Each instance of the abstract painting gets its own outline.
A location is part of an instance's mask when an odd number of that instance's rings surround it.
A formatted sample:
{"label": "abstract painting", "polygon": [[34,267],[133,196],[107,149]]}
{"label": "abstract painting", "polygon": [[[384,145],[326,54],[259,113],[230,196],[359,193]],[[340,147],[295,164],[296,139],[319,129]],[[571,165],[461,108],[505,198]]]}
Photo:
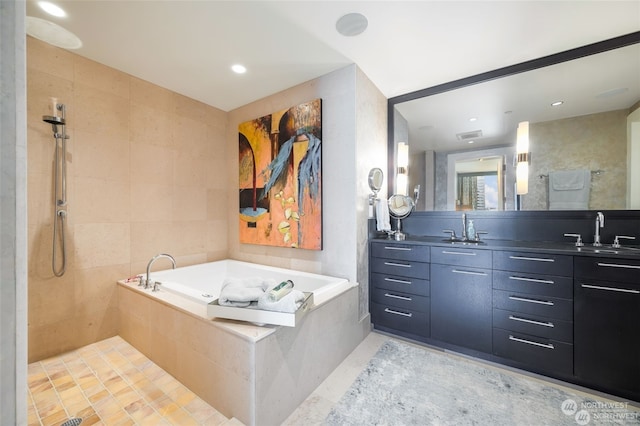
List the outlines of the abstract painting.
{"label": "abstract painting", "polygon": [[239,199],[240,243],[322,250],[322,142],[321,98],[239,124]]}

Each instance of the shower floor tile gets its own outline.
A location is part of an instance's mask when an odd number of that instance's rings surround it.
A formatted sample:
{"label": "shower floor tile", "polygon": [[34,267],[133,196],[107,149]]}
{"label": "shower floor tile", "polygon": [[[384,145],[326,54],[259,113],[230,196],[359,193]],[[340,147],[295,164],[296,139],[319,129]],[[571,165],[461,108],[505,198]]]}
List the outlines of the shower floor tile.
{"label": "shower floor tile", "polygon": [[80,426],[99,425],[227,425],[228,419],[118,336],[61,355],[29,364],[28,369],[28,425],[57,426],[72,418],[83,418]]}

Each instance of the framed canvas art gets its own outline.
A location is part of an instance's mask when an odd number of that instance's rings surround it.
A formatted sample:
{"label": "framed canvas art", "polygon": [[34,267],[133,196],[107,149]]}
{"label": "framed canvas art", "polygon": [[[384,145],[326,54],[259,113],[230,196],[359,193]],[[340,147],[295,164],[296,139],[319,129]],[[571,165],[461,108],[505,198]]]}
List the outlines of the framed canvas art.
{"label": "framed canvas art", "polygon": [[240,243],[322,250],[322,141],[321,98],[239,124],[239,199]]}

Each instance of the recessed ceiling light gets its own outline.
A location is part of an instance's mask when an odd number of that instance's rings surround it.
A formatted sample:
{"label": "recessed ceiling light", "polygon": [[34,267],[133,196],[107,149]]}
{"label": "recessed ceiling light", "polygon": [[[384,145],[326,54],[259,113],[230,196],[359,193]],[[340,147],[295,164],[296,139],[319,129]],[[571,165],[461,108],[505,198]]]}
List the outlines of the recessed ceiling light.
{"label": "recessed ceiling light", "polygon": [[368,21],[366,17],[359,13],[350,13],[342,16],[336,23],[336,29],[341,35],[349,37],[358,35],[365,31],[368,25]]}
{"label": "recessed ceiling light", "polygon": [[35,17],[27,16],[26,19],[26,33],[31,36],[50,44],[65,49],[79,49],[82,45],[82,41],[74,34],[62,27],[52,22]]}
{"label": "recessed ceiling light", "polygon": [[472,144],[476,141],[473,140],[468,141],[469,144]]}
{"label": "recessed ceiling light", "polygon": [[231,67],[231,68],[235,73],[240,74],[244,74],[247,70],[245,66],[238,64],[236,64]]}
{"label": "recessed ceiling light", "polygon": [[563,104],[565,102],[563,101],[558,101],[554,102],[550,105],[553,106],[559,106]]}
{"label": "recessed ceiling light", "polygon": [[60,17],[64,17],[67,15],[65,11],[60,7],[50,2],[45,1],[42,1],[38,2],[39,7],[47,13],[53,16]]}
{"label": "recessed ceiling light", "polygon": [[469,119],[470,122],[474,122],[478,120],[477,119],[476,117],[473,117]]}

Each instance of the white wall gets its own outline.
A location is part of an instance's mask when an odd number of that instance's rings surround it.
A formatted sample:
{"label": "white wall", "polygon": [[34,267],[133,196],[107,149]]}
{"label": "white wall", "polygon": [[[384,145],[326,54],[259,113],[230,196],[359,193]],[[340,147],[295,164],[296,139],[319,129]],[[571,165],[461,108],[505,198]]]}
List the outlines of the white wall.
{"label": "white wall", "polygon": [[[228,235],[229,257],[240,260],[347,278],[352,282],[366,281],[366,231],[368,215],[367,199],[368,195],[367,177],[369,169],[376,166],[384,169],[386,162],[386,100],[354,64],[229,112],[227,138],[230,148],[227,155],[229,170],[228,180],[231,187],[235,187],[238,180],[238,125],[243,122],[263,116],[317,98],[322,98],[322,137],[323,249],[319,251],[252,245],[239,243],[238,191],[229,191],[228,212],[229,222]],[[361,316],[367,312],[367,282],[361,282]]]}
{"label": "white wall", "polygon": [[2,92],[0,99],[0,162],[2,173],[0,177],[0,230],[1,240],[0,254],[0,365],[0,424],[7,425],[13,424],[20,425],[27,423],[26,397],[27,393],[26,360],[27,317],[26,313],[27,297],[27,287],[26,212],[26,75],[25,2],[0,1],[0,85]]}

